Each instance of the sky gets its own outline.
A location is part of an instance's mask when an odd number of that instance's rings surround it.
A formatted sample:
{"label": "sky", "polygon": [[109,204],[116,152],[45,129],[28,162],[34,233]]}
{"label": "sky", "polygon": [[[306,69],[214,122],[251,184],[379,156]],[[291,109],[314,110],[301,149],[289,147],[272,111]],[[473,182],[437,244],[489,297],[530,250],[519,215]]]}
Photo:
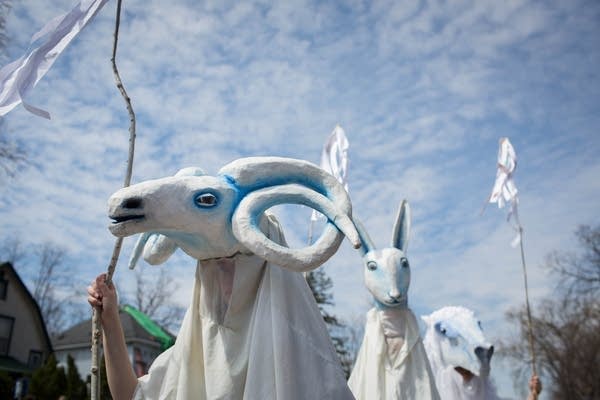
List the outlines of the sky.
{"label": "sky", "polygon": [[[599,224],[600,172],[600,3],[593,1],[470,0],[442,1],[286,1],[280,2],[190,1],[129,0],[123,4],[117,59],[119,70],[136,112],[137,134],[132,183],[170,175],[185,166],[199,166],[212,175],[229,162],[240,157],[268,155],[291,157],[318,163],[323,142],[338,123],[350,141],[348,182],[354,215],[361,219],[378,247],[389,246],[396,211],[401,200],[407,198],[412,208],[412,228],[408,254],[412,270],[409,304],[418,316],[448,305],[461,305],[476,311],[490,340],[496,342],[515,332],[504,312],[525,302],[519,249],[509,246],[516,232],[506,220],[506,211],[490,205],[481,213],[494,181],[499,137],[509,137],[520,160],[515,175],[532,305],[554,291],[554,282],[542,267],[547,253],[575,249],[574,231],[581,224]],[[107,198],[123,184],[127,157],[129,117],[115,85],[110,63],[116,2],[110,1],[65,51],[26,100],[52,114],[49,121],[30,114],[20,106],[2,118],[1,135],[26,149],[29,164],[0,179],[0,240],[15,236],[32,245],[52,241],[66,248],[74,278],[86,283],[106,269],[115,240],[108,231]],[[361,260],[347,241],[324,267],[334,283],[334,315],[360,325],[372,303],[363,283]],[[75,0],[30,0],[14,3],[7,20],[8,47],[2,65],[24,55],[31,36],[48,21],[74,7]],[[277,208],[292,246],[306,243],[310,210],[299,206]],[[180,252],[165,264],[180,287],[174,300],[187,306],[195,263]],[[511,368],[495,359],[491,367],[502,396],[520,398],[509,377]],[[127,238],[115,277],[122,292],[131,287],[133,274],[125,268],[135,239]],[[140,265],[150,275],[155,267]]]}

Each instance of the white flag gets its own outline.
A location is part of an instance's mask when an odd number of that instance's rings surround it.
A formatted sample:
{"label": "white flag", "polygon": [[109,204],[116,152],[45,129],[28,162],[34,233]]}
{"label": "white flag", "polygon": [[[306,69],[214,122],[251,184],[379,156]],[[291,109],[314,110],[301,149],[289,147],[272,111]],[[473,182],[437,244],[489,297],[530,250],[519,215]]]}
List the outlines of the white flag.
{"label": "white flag", "polygon": [[[506,203],[510,207],[507,219],[508,221],[513,215],[519,226],[517,204],[518,206],[518,191],[513,180],[513,174],[517,165],[517,159],[515,151],[508,138],[504,137],[499,140],[499,149],[498,154],[496,179],[491,193],[489,199],[489,203],[497,203],[499,208],[503,208]],[[519,245],[520,239],[520,227],[518,226],[519,233],[512,243],[513,246]]]}
{"label": "white flag", "polygon": [[[347,192],[348,190],[347,177],[349,143],[343,129],[338,125],[336,125],[323,147],[321,157],[321,168],[335,177],[344,187]],[[314,221],[318,220],[319,213],[313,211],[310,219]]]}
{"label": "white flag", "polygon": [[68,13],[55,18],[49,22],[38,32],[32,36],[30,46],[44,37],[43,43],[32,49],[24,56],[0,69],[0,117],[6,114],[20,103],[29,111],[36,115],[50,119],[49,113],[26,103],[23,99],[36,85],[51,67],[56,59],[68,45],[104,5],[109,0],[82,0]]}

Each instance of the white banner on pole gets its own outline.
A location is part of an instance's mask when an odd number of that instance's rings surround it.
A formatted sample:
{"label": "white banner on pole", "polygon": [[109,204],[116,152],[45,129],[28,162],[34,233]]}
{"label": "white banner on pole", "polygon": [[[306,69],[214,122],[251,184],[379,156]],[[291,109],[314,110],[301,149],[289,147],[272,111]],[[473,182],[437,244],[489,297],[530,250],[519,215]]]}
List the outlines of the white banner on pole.
{"label": "white banner on pole", "polygon": [[50,119],[50,113],[26,103],[23,99],[30,90],[34,88],[51,67],[60,54],[105,4],[109,0],[82,0],[69,12],[55,18],[49,22],[38,32],[31,37],[30,47],[41,39],[46,38],[39,46],[33,48],[24,56],[0,69],[0,117],[8,113],[20,103],[29,111],[36,115]]}
{"label": "white banner on pole", "polygon": [[513,174],[517,165],[517,159],[515,151],[508,138],[504,137],[499,140],[499,149],[498,154],[496,179],[491,193],[489,197],[489,203],[497,203],[498,207],[503,208],[505,204],[509,205],[509,212],[507,218],[509,221],[513,215],[517,224],[518,236],[510,243],[514,248],[519,244],[521,239],[520,224],[518,217],[518,191],[513,179]]}
{"label": "white banner on pole", "polygon": [[[321,168],[335,177],[344,187],[347,192],[348,190],[347,178],[348,160],[348,155],[349,143],[343,129],[338,124],[336,126],[329,136],[323,147],[321,155]],[[320,214],[313,210],[311,217],[311,221],[317,221]]]}

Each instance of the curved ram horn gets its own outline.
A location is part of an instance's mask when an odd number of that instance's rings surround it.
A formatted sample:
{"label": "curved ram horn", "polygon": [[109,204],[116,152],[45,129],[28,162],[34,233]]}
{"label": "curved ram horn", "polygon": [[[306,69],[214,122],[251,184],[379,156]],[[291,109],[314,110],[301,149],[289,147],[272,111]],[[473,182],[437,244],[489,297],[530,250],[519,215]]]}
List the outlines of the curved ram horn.
{"label": "curved ram horn", "polygon": [[[249,232],[255,229],[258,216],[251,213],[263,212],[271,206],[288,202],[311,205],[319,209],[325,207],[325,203],[334,205],[335,211],[330,212],[330,218],[321,236],[314,245],[301,249],[283,250],[283,247],[267,239],[261,234],[250,235],[251,240],[241,239],[242,229],[238,230],[238,240],[258,254],[272,261],[269,257],[273,254],[279,265],[298,270],[308,270],[327,260],[337,249],[343,238],[341,233],[335,225],[345,230],[355,247],[360,247],[360,241],[352,223],[342,222],[341,214],[351,219],[351,205],[349,197],[342,185],[333,176],[314,164],[301,160],[276,157],[251,157],[234,161],[222,168],[219,173],[241,192],[245,211],[236,212],[237,217],[251,218],[246,226]],[[279,200],[267,200],[261,196],[255,196],[253,192],[268,188],[281,188],[281,185],[299,184],[305,189],[302,194],[287,195],[282,191],[276,190],[268,193]],[[259,202],[257,206],[251,205],[247,197]],[[316,195],[324,196],[329,201],[317,200],[306,200],[320,198]],[[231,221],[239,227],[245,224],[241,221]],[[271,204],[266,207],[260,203]],[[334,225],[334,218],[338,218]]]}
{"label": "curved ram horn", "polygon": [[[339,234],[338,229],[345,234],[355,247],[360,247],[360,239],[352,221],[346,213],[338,208],[330,199],[310,189],[298,184],[289,184],[261,189],[250,193],[241,201],[232,218],[232,225],[233,233],[242,244],[254,253],[270,262],[286,268],[301,272],[316,268],[323,263],[333,255],[343,240],[343,236]],[[260,218],[267,209],[280,204],[302,204],[315,209],[325,215],[330,222],[326,226],[324,232],[313,245],[300,249],[293,249],[278,244],[266,237],[259,227]]]}
{"label": "curved ram horn", "polygon": [[365,254],[370,251],[374,250],[376,248],[366,229],[362,223],[358,218],[354,218],[354,223],[359,235],[362,245],[360,249],[361,256]]}
{"label": "curved ram horn", "polygon": [[234,184],[248,193],[254,190],[285,184],[297,183],[310,188],[327,197],[350,217],[352,208],[349,197],[343,186],[333,176],[314,164],[303,160],[277,157],[249,157],[236,160],[225,166],[219,171],[219,175],[232,179]]}

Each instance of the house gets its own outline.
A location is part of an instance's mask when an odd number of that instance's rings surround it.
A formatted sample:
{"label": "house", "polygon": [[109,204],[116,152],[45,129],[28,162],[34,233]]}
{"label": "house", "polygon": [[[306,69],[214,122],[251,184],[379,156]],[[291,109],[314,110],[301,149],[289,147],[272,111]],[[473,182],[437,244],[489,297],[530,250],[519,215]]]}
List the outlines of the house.
{"label": "house", "polygon": [[24,375],[28,375],[34,370],[42,365],[53,350],[43,319],[39,306],[13,267],[11,263],[0,263],[0,370],[8,373],[16,381]]}
{"label": "house", "polygon": [[[175,340],[174,336],[154,322],[146,315],[133,307],[128,305],[123,305],[119,312],[129,356],[135,372],[138,377],[147,373],[151,364],[159,354],[174,344]],[[91,363],[91,328],[92,324],[91,319],[81,322],[62,333],[53,341],[54,354],[59,364],[66,366],[68,354],[73,358],[81,378],[86,379],[90,375]]]}

